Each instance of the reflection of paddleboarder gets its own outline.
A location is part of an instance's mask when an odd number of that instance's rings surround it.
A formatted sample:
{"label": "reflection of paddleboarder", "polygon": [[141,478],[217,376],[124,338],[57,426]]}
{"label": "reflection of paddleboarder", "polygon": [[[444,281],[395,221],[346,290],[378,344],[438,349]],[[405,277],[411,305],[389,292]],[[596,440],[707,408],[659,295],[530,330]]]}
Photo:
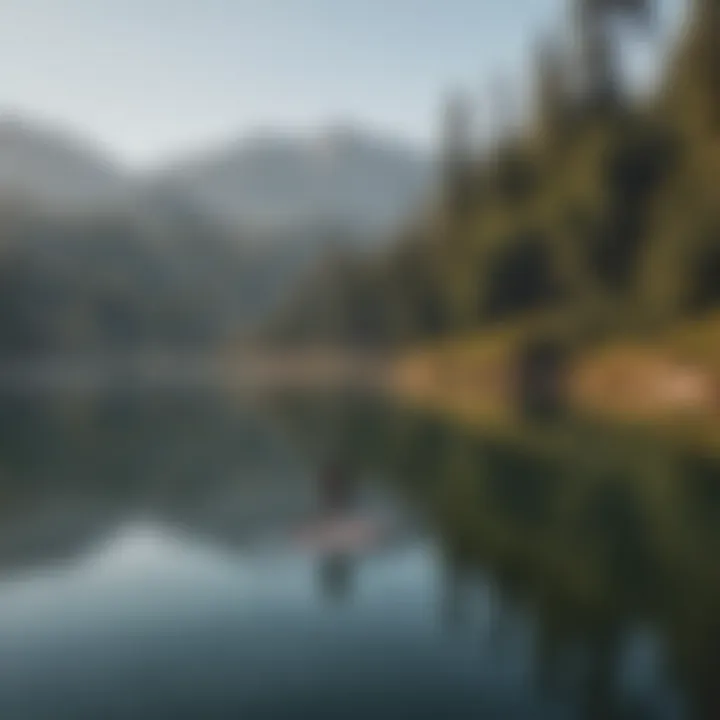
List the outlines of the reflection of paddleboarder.
{"label": "reflection of paddleboarder", "polygon": [[354,494],[350,475],[338,460],[333,460],[319,474],[319,493],[322,512],[330,517],[330,522],[339,524],[329,526],[318,536],[325,539],[319,543],[328,545],[322,553],[319,570],[322,589],[327,598],[334,601],[340,601],[347,598],[350,590],[353,561],[348,548],[342,546],[355,543],[352,537],[352,527],[347,525],[347,518],[342,518],[351,507]]}
{"label": "reflection of paddleboarder", "polygon": [[318,569],[319,578],[321,590],[327,599],[333,602],[342,602],[347,600],[352,592],[352,585],[354,560],[350,554],[344,553],[331,553],[321,558]]}

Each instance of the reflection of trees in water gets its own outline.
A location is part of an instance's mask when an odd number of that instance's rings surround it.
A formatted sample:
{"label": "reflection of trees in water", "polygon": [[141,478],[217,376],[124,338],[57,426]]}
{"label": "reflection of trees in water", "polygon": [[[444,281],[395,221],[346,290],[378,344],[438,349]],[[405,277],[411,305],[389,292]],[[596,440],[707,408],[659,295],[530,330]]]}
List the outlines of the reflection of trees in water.
{"label": "reflection of trees in water", "polygon": [[[84,489],[98,489],[107,494],[126,495],[130,490],[145,493],[156,488],[173,490],[187,480],[185,489],[192,490],[202,479],[204,487],[218,477],[218,472],[238,464],[249,467],[266,462],[280,451],[271,434],[251,411],[239,409],[232,401],[208,394],[156,392],[91,395],[68,393],[57,397],[27,396],[4,397],[0,407],[0,462],[11,482],[9,490],[20,493],[44,483]],[[27,483],[13,483],[14,478],[23,478]]]}
{"label": "reflection of trees in water", "polygon": [[[720,465],[623,432],[614,436],[578,425],[485,438],[442,421],[370,401],[326,398],[321,403],[277,400],[270,415],[301,448],[338,450],[358,474],[375,469],[421,507],[440,536],[448,562],[444,616],[462,624],[478,598],[467,590],[480,570],[493,579],[493,642],[501,644],[515,607],[530,608],[538,624],[535,646],[536,684],[549,694],[570,693],[609,718],[619,710],[613,669],[617,667],[626,630],[639,621],[655,624],[667,645],[671,671],[701,717],[717,711],[717,669],[720,665],[720,574],[717,570],[720,529]],[[121,395],[94,400],[89,397],[59,398],[54,402],[7,397],[0,406],[0,517],[7,519],[47,498],[91,499],[127,511],[149,505],[171,516],[189,517],[202,501],[265,463],[281,463],[284,452],[271,429],[253,412],[243,412],[228,398],[157,393],[151,396]],[[345,599],[352,591],[353,559],[331,555],[319,567],[320,582],[328,598]]]}
{"label": "reflection of trees in water", "polygon": [[[711,571],[713,549],[718,547],[717,528],[711,545],[687,541],[697,531],[683,514],[683,504],[704,503],[700,498],[690,498],[682,465],[677,466],[673,499],[686,501],[673,507],[654,493],[653,476],[629,476],[619,467],[615,474],[578,477],[572,463],[558,461],[554,474],[541,467],[540,473],[516,461],[506,464],[491,453],[484,474],[476,474],[472,481],[485,488],[471,512],[467,490],[446,499],[451,512],[443,526],[447,538],[465,558],[475,556],[501,577],[505,568],[513,568],[525,585],[512,588],[533,600],[544,628],[559,630],[546,617],[556,604],[565,603],[578,608],[580,620],[570,637],[545,637],[550,648],[567,644],[572,636],[581,637],[589,653],[589,667],[585,682],[586,702],[594,717],[617,716],[618,708],[610,705],[617,693],[612,681],[623,628],[637,618],[649,617],[662,627],[680,664],[691,663],[712,652],[705,665],[713,665],[718,652],[700,642],[690,642],[689,657],[681,658],[681,650],[691,619],[709,596],[719,601],[717,577]],[[703,689],[684,683],[703,707],[717,679],[708,677]],[[461,488],[463,480],[446,478],[442,485],[451,494]],[[690,670],[695,681],[701,680],[702,672]],[[548,672],[549,658],[537,664]],[[569,482],[557,483],[557,478],[569,479],[576,484],[572,489]],[[547,596],[548,587],[556,589],[557,597]],[[691,581],[697,595],[688,596]],[[673,527],[677,530],[672,538],[666,535]],[[709,623],[704,631],[715,632]]]}
{"label": "reflection of trees in water", "polygon": [[[82,545],[134,513],[150,512],[174,522],[193,524],[196,514],[215,497],[223,498],[233,485],[275,472],[281,476],[288,460],[283,447],[254,411],[239,406],[233,399],[205,392],[169,392],[160,390],[147,392],[68,392],[53,394],[4,394],[0,408],[0,519],[4,530],[10,521],[29,525],[36,519],[67,508],[77,515],[93,537],[84,538]],[[0,555],[4,538],[0,532]]]}
{"label": "reflection of trees in water", "polygon": [[[441,536],[449,562],[444,612],[449,621],[461,622],[465,614],[463,568],[484,568],[498,584],[505,604],[512,598],[533,608],[539,624],[537,647],[537,682],[549,692],[566,678],[577,674],[576,691],[596,717],[620,716],[620,703],[615,675],[626,631],[636,623],[650,623],[658,629],[667,647],[671,671],[701,717],[716,708],[717,669],[720,665],[720,575],[717,571],[717,551],[720,547],[720,462],[691,456],[642,435],[623,430],[612,433],[579,424],[531,429],[486,437],[421,414],[378,405],[373,412],[366,402],[360,414],[347,402],[344,415],[335,407],[333,417],[336,433],[341,422],[346,445],[354,450],[358,462],[379,469],[422,504]],[[312,412],[306,408],[302,427],[292,422],[292,407],[284,418],[301,445],[313,428]],[[584,664],[573,663],[571,657],[582,649]]]}

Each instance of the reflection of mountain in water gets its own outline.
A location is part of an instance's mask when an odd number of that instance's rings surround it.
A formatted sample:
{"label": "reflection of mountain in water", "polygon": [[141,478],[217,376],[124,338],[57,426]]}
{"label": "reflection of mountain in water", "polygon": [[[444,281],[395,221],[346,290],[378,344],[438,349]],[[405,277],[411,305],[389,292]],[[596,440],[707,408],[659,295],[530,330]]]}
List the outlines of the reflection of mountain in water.
{"label": "reflection of mountain in water", "polygon": [[[294,533],[317,522],[324,504],[318,486],[319,466],[303,462],[261,414],[230,397],[223,398],[206,391],[177,392],[162,390],[139,392],[74,392],[6,394],[0,407],[0,475],[4,502],[0,506],[0,563],[4,565],[49,561],[76,553],[110,534],[129,520],[146,517],[232,547],[275,540],[291,541]],[[358,510],[393,510],[387,494],[372,488],[363,492]]]}
{"label": "reflection of mountain in water", "polygon": [[[437,535],[443,572],[439,612],[451,628],[476,633],[486,651],[517,659],[532,656],[531,680],[551,696],[579,695],[590,716],[616,717],[632,706],[634,694],[666,701],[668,695],[646,689],[658,682],[677,684],[701,717],[715,707],[717,663],[720,659],[720,584],[715,557],[720,544],[720,464],[625,434],[614,436],[577,425],[492,437],[477,435],[446,423],[368,401],[282,399],[252,408],[226,395],[157,392],[144,394],[28,396],[6,396],[0,407],[0,471],[3,479],[0,509],[0,562],[5,569],[34,563],[49,564],[103,547],[126,553],[156,547],[152,537],[127,547],[127,523],[145,518],[177,535],[237,552],[263,533],[295,527],[318,514],[317,465],[331,447],[361,476],[383,478],[374,501],[388,508],[399,495]],[[332,553],[313,560],[321,590],[332,602],[350,597],[366,565]]]}
{"label": "reflection of mountain in water", "polygon": [[286,450],[251,414],[239,410],[231,400],[158,392],[140,396],[129,393],[93,399],[92,395],[5,396],[0,412],[0,471],[3,479],[2,530],[0,534],[0,561],[22,561],[32,556],[53,556],[65,548],[69,552],[95,540],[129,517],[151,515],[166,518],[169,523],[235,539],[263,524],[271,516],[308,513],[314,502],[313,485]]}

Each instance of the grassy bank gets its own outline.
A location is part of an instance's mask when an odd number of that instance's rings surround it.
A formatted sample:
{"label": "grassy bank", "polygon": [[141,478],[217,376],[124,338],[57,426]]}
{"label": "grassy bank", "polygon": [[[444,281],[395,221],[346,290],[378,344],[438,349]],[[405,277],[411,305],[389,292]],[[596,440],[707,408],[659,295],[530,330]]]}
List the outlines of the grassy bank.
{"label": "grassy bank", "polygon": [[[570,356],[563,383],[564,399],[572,410],[581,414],[619,422],[652,426],[661,432],[683,437],[689,441],[720,446],[720,313],[687,323],[639,339],[619,337],[579,349]],[[409,352],[396,360],[392,387],[407,399],[473,421],[487,421],[507,419],[517,415],[516,407],[519,359],[533,324],[518,324],[487,333]]]}

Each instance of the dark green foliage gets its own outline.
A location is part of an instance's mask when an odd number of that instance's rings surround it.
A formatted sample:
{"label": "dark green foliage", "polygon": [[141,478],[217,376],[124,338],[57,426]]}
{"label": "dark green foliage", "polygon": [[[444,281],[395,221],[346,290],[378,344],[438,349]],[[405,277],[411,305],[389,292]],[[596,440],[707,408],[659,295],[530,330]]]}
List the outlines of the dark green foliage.
{"label": "dark green foliage", "polygon": [[273,284],[280,286],[291,273],[292,258],[280,263],[279,251],[260,253],[235,238],[189,218],[167,219],[161,224],[147,222],[147,218],[115,215],[73,216],[45,215],[15,208],[0,214],[0,356],[4,360],[45,356],[96,355],[142,351],[195,350],[226,341],[266,311],[265,304]]}
{"label": "dark green foliage", "polygon": [[[324,335],[324,340],[361,343],[369,337],[399,344],[480,330],[499,321],[514,322],[549,311],[573,319],[567,325],[584,338],[651,325],[656,328],[718,305],[720,298],[720,132],[713,123],[719,63],[714,62],[720,39],[712,34],[718,22],[716,4],[697,0],[695,12],[656,97],[633,105],[619,94],[611,104],[563,96],[559,49],[552,48],[541,67],[537,124],[525,137],[501,141],[488,158],[450,156],[457,164],[445,168],[445,192],[441,205],[417,220],[414,231],[380,262],[357,260],[357,271],[365,277],[361,293],[346,285],[341,296],[328,294],[321,300],[300,297],[303,319],[312,318],[322,304],[340,305],[347,322],[341,331]],[[608,3],[608,11],[647,11],[649,3]],[[302,325],[298,313],[287,320]]]}
{"label": "dark green foliage", "polygon": [[693,288],[689,311],[703,311],[709,308],[716,307],[720,304],[720,228],[703,248],[695,260],[694,264],[690,269],[691,274],[696,278]]}
{"label": "dark green foliage", "polygon": [[552,257],[549,248],[541,242],[541,238],[531,235],[509,243],[507,247],[500,250],[493,261],[494,275],[489,278],[488,289],[482,314],[487,317],[502,319],[545,306],[559,297],[558,283],[553,271]]}

